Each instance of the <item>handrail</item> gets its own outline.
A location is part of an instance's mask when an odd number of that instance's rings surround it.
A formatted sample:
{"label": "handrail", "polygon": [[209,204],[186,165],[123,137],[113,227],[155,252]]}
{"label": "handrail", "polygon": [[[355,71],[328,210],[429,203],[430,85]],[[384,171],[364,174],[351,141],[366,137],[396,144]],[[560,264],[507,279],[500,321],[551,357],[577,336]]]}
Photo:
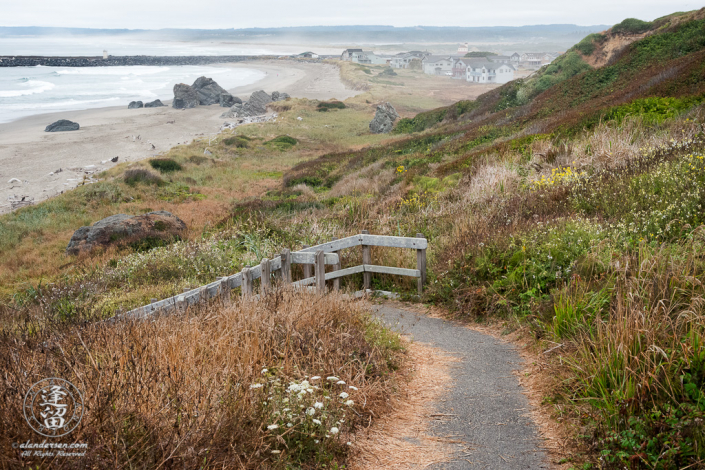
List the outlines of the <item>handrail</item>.
{"label": "handrail", "polygon": [[[363,273],[363,291],[369,290],[372,273],[379,273],[414,277],[418,279],[417,284],[419,294],[423,293],[423,285],[426,280],[426,251],[428,243],[425,237],[419,233],[416,238],[375,235],[364,232],[359,234],[291,252],[287,249],[283,250],[281,255],[270,260],[265,258],[259,265],[252,267],[247,266],[239,273],[224,277],[203,286],[183,292],[184,293],[131,310],[122,316],[129,318],[141,318],[158,311],[169,312],[175,310],[182,310],[197,303],[220,296],[224,303],[229,303],[231,290],[240,286],[243,296],[253,295],[252,283],[256,279],[261,279],[261,291],[266,291],[270,288],[272,275],[276,276],[285,284],[301,287],[315,284],[317,293],[326,293],[326,281],[334,281],[334,289],[338,290],[338,279],[354,274]],[[417,269],[382,266],[371,264],[370,246],[405,248],[417,250]],[[363,264],[342,269],[338,251],[362,245],[363,255]],[[291,268],[293,264],[313,265],[316,274],[292,283],[291,277]],[[331,272],[325,273],[325,265],[334,266]]]}

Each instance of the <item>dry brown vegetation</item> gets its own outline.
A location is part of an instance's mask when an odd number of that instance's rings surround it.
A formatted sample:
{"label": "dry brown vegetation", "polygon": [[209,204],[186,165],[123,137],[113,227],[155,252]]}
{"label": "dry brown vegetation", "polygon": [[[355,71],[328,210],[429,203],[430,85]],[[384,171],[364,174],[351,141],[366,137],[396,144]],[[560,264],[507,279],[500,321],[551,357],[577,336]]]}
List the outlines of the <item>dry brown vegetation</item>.
{"label": "dry brown vegetation", "polygon": [[[0,450],[3,469],[31,464],[55,468],[282,468],[296,462],[305,468],[342,460],[346,451],[345,439],[357,426],[385,413],[396,382],[390,373],[403,364],[397,338],[371,323],[361,306],[334,296],[318,297],[301,292],[279,291],[262,299],[240,299],[231,306],[207,305],[176,315],[145,320],[48,327],[32,334],[30,325],[13,338],[5,336],[1,344]],[[299,381],[316,375],[324,377],[320,390],[335,396],[344,388],[326,384],[325,377],[334,375],[357,388],[348,390],[355,403],[351,408],[332,399],[325,405],[329,415],[349,410],[337,436],[326,439],[321,431],[319,449],[288,449],[267,426],[276,412],[265,403],[273,400],[252,384]],[[89,443],[85,459],[22,459],[10,443],[37,440],[23,419],[22,404],[24,393],[34,382],[47,377],[62,377],[82,389],[86,410],[81,426],[70,436],[73,441]],[[289,440],[304,425],[293,419],[295,426],[289,429]],[[281,453],[270,453],[276,447]]]}

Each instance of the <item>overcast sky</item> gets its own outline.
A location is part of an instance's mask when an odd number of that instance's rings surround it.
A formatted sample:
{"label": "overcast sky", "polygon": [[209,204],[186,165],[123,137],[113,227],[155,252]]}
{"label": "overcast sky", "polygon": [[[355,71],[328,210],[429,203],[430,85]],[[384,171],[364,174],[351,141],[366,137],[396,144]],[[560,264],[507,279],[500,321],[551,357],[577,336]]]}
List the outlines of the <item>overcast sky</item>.
{"label": "overcast sky", "polygon": [[365,25],[376,24],[400,26],[430,25],[439,26],[512,26],[565,23],[582,25],[614,24],[629,16],[649,20],[674,12],[697,9],[705,5],[691,1],[671,0],[403,0],[267,0],[252,1],[230,0],[32,0],[3,1],[0,26],[38,26],[145,29],[176,28],[202,28],[206,29],[327,25]]}

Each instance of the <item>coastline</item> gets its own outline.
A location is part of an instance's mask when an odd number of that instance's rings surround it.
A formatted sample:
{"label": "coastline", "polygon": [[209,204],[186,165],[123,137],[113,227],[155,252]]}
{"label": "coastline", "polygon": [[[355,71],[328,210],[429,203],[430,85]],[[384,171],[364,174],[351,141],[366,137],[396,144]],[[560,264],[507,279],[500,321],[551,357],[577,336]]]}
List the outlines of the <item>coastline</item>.
{"label": "coastline", "polygon": [[[35,203],[48,199],[76,186],[86,177],[116,164],[101,162],[118,156],[118,163],[137,161],[158,155],[176,145],[191,142],[193,138],[217,134],[224,120],[219,116],[227,109],[214,105],[185,110],[171,108],[171,100],[164,100],[166,107],[154,108],[127,109],[127,102],[121,106],[41,114],[25,117],[0,126],[0,214],[10,211],[9,197],[33,198]],[[276,60],[264,60],[239,63],[222,63],[217,66],[257,69],[266,72],[265,78],[227,91],[245,100],[255,90],[286,92],[294,98],[325,99],[335,98],[343,100],[360,93],[346,88],[340,79],[338,68],[329,64]],[[68,119],[79,123],[81,127],[78,131],[55,133],[44,133],[45,126],[59,119]],[[13,178],[19,179],[23,183],[8,183]]]}

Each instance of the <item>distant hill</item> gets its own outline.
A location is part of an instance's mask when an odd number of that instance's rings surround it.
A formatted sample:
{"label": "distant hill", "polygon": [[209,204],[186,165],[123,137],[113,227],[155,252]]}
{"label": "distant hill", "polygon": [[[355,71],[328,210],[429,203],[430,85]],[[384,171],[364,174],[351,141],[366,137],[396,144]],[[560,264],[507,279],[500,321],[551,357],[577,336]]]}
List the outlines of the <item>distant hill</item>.
{"label": "distant hill", "polygon": [[320,44],[334,44],[339,43],[362,44],[433,43],[446,43],[465,42],[486,44],[491,43],[550,43],[561,50],[565,50],[587,35],[605,30],[609,25],[582,26],[567,24],[555,24],[553,25],[535,25],[516,27],[499,26],[493,27],[436,27],[432,26],[398,27],[384,25],[332,26],[318,26],[275,28],[221,29],[206,30],[202,29],[171,29],[149,30],[109,29],[29,27],[0,27],[0,37],[45,36],[98,36],[133,35],[148,38],[154,38],[186,40],[204,40],[208,39],[235,40],[242,42],[260,41],[264,36],[269,41]]}

